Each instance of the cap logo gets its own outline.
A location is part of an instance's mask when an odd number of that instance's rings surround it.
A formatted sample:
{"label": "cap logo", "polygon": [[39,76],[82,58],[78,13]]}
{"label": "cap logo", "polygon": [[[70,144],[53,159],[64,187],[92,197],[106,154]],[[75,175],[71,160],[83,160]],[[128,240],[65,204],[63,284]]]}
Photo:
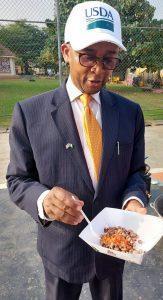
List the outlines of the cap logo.
{"label": "cap logo", "polygon": [[85,10],[87,25],[87,29],[89,30],[98,28],[102,29],[106,29],[111,31],[114,32],[114,21],[113,16],[111,12],[112,11],[108,11],[103,7],[92,7],[94,8],[87,9]]}

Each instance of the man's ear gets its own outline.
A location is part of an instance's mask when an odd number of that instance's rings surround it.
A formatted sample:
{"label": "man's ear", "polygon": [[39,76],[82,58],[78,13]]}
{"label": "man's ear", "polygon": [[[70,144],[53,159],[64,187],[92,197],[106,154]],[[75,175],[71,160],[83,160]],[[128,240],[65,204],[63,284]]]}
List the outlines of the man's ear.
{"label": "man's ear", "polygon": [[61,51],[65,62],[68,63],[69,63],[70,51],[70,45],[66,43],[63,43],[61,46]]}

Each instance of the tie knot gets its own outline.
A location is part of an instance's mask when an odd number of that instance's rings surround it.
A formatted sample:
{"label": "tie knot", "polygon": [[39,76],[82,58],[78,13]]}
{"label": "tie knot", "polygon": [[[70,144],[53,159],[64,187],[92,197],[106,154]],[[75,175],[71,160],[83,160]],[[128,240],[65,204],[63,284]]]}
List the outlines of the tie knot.
{"label": "tie knot", "polygon": [[85,93],[81,95],[80,98],[81,101],[84,107],[89,106],[89,104],[91,100],[91,96],[88,94]]}

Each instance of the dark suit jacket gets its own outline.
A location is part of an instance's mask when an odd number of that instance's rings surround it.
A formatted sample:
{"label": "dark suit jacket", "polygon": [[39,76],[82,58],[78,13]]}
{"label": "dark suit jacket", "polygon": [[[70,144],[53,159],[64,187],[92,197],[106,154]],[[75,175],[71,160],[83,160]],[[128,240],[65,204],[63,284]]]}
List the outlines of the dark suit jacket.
{"label": "dark suit jacket", "polygon": [[[14,111],[12,124],[10,132],[11,158],[7,173],[8,187],[12,201],[32,216],[38,224],[38,251],[42,258],[45,265],[53,274],[71,282],[81,283],[89,281],[96,273],[99,278],[104,278],[115,272],[122,272],[124,261],[112,257],[97,253],[77,236],[87,224],[84,220],[78,226],[72,226],[56,221],[51,222],[48,227],[43,226],[38,216],[37,205],[37,200],[42,192],[55,186],[61,187],[75,194],[84,201],[84,211],[91,220],[95,216],[105,207],[121,208],[124,200],[130,196],[138,196],[146,205],[145,184],[138,172],[144,165],[144,123],[140,106],[120,96],[102,89],[100,94],[102,110],[102,122],[103,144],[102,164],[97,191],[94,191],[83,152],[65,85],[51,92],[42,94],[16,104]],[[71,143],[75,147],[66,149],[66,143]],[[118,153],[118,145],[119,141],[119,156]]]}

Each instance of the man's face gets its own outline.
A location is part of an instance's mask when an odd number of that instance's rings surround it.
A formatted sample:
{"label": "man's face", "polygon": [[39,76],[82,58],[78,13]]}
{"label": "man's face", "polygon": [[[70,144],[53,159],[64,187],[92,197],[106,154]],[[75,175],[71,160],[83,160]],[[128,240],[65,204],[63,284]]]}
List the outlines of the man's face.
{"label": "man's face", "polygon": [[101,61],[97,61],[97,63],[92,67],[86,67],[81,65],[79,61],[79,56],[82,54],[86,54],[92,57],[104,58],[108,57],[112,57],[117,58],[119,51],[119,47],[113,44],[105,42],[101,42],[90,46],[78,52],[74,51],[69,44],[63,44],[61,48],[63,56],[65,60],[69,65],[70,69],[70,74],[73,82],[77,88],[83,92],[90,94],[97,93],[106,83],[111,75],[113,71],[106,69]]}

